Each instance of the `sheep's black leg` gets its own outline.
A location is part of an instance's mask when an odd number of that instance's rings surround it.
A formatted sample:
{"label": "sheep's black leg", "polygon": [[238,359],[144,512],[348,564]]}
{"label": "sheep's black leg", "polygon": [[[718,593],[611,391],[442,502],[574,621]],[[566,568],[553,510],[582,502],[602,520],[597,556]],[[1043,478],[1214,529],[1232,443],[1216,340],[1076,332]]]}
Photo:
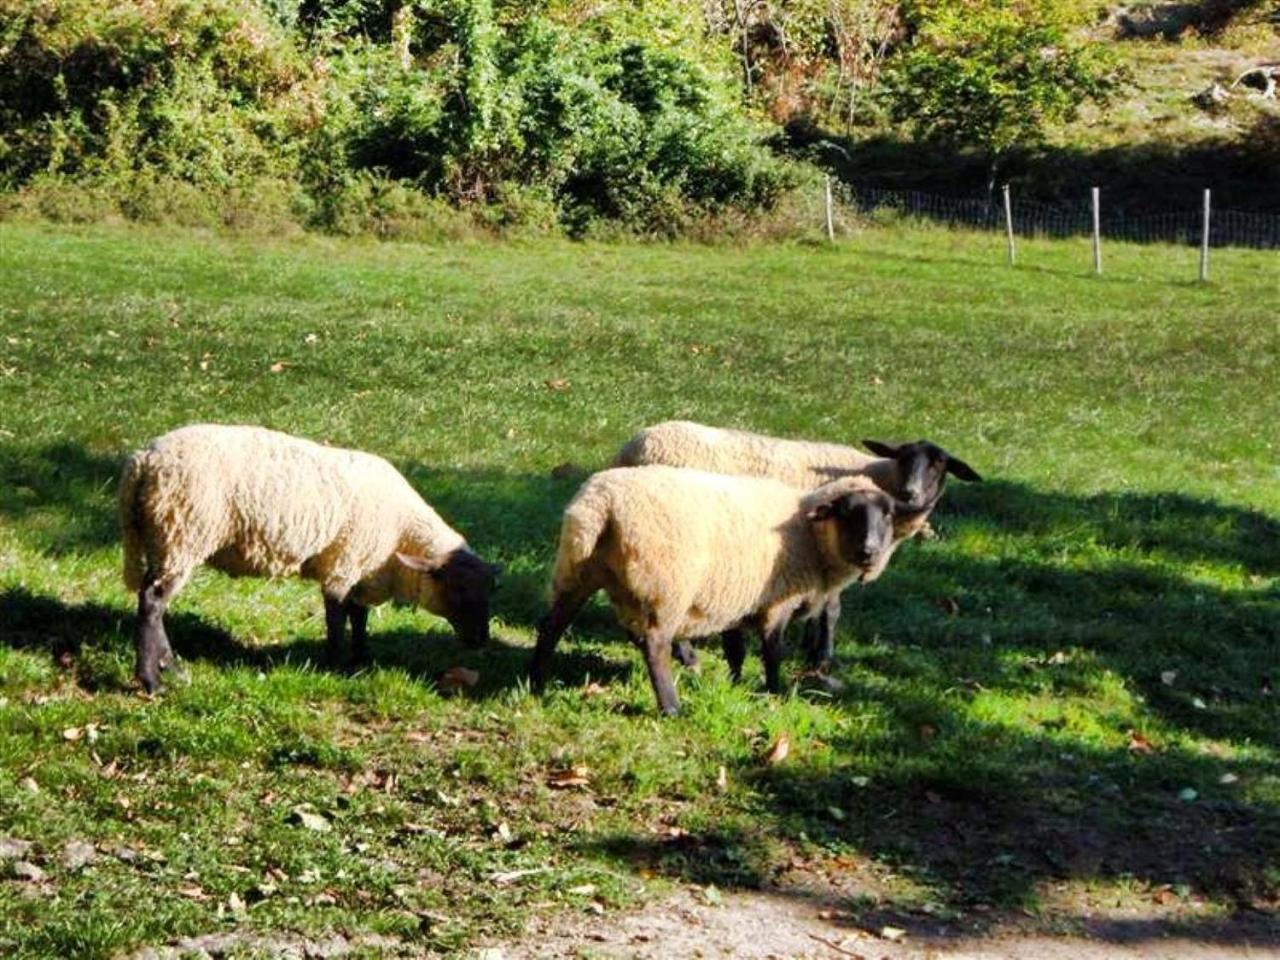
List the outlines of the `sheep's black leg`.
{"label": "sheep's black leg", "polygon": [[138,594],[135,674],[148,693],[153,693],[159,687],[159,672],[171,666],[173,654],[164,626],[163,617],[169,603],[177,590],[178,584],[172,580],[164,583],[152,581],[148,577],[148,581]]}
{"label": "sheep's black leg", "polygon": [[672,677],[671,662],[672,643],[669,636],[654,630],[648,630],[643,640],[642,647],[652,686],[657,697],[659,709],[665,716],[675,716],[679,711],[679,702]]}
{"label": "sheep's black leg", "polygon": [[699,659],[697,654],[691,643],[686,640],[676,640],[673,645],[673,658],[684,667],[690,669],[696,669],[699,664]]}
{"label": "sheep's black leg", "polygon": [[764,630],[762,637],[762,656],[764,664],[767,690],[771,693],[780,693],[780,670],[783,648],[783,638],[785,631],[786,623],[777,626],[771,630]]}
{"label": "sheep's black leg", "polygon": [[736,683],[741,681],[742,670],[746,655],[746,639],[743,630],[738,628],[725,631],[722,635],[722,649],[727,662],[732,680]]}
{"label": "sheep's black leg", "polygon": [[544,687],[549,675],[552,656],[558,641],[589,598],[590,593],[565,593],[556,595],[549,611],[539,622],[537,630],[537,642],[529,673],[532,688],[538,692]]}
{"label": "sheep's black leg", "polygon": [[345,634],[346,608],[344,601],[325,594],[324,599],[326,630],[326,645],[325,656],[329,665],[334,667],[341,666],[345,661]]}
{"label": "sheep's black leg", "polygon": [[838,594],[832,594],[822,611],[804,625],[804,646],[808,664],[811,668],[821,670],[829,669],[834,663],[834,653],[835,631],[841,611],[841,602]]}
{"label": "sheep's black leg", "polygon": [[356,664],[365,664],[370,660],[367,645],[367,624],[369,612],[369,608],[349,599],[345,605],[347,616],[350,622],[351,632],[352,660]]}

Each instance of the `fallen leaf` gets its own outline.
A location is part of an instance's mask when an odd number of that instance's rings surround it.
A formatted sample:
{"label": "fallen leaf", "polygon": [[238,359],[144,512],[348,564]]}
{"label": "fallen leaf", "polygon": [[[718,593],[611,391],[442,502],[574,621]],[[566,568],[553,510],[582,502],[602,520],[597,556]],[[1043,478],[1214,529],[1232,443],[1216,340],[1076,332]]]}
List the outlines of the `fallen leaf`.
{"label": "fallen leaf", "polygon": [[596,885],[588,883],[566,889],[566,894],[581,896],[593,896],[597,889]]}
{"label": "fallen leaf", "polygon": [[607,693],[607,689],[599,683],[592,681],[581,688],[580,695],[584,698],[589,698],[603,695]]}
{"label": "fallen leaf", "polygon": [[1239,778],[1236,774],[1228,772],[1223,774],[1219,779],[1219,783],[1225,785],[1233,784],[1238,782]]}
{"label": "fallen leaf", "polygon": [[426,732],[416,731],[410,731],[405,734],[405,741],[412,743],[426,743],[432,741],[432,734]]}
{"label": "fallen leaf", "polygon": [[1048,662],[1053,665],[1064,665],[1070,660],[1069,655],[1063,651],[1058,651],[1049,657]]}
{"label": "fallen leaf", "polygon": [[663,825],[657,829],[657,833],[662,836],[672,839],[681,839],[688,836],[688,830],[684,828],[674,825]]}
{"label": "fallen leaf", "polygon": [[465,689],[469,689],[475,686],[479,679],[478,671],[459,666],[447,669],[436,678],[437,691],[442,694],[450,694]]}
{"label": "fallen leaf", "polygon": [[880,929],[879,933],[880,937],[891,942],[898,942],[904,939],[907,935],[907,931],[903,929],[890,926],[885,926]]}
{"label": "fallen leaf", "polygon": [[860,788],[864,788],[870,784],[870,777],[858,775],[860,776],[854,776],[850,778],[850,782],[855,786]]}
{"label": "fallen leaf", "polygon": [[719,765],[716,781],[716,786],[719,791],[723,793],[727,790],[727,774],[725,765]]}
{"label": "fallen leaf", "polygon": [[233,892],[228,896],[227,907],[234,914],[241,914],[245,912],[245,903],[237,893]]}
{"label": "fallen leaf", "polygon": [[881,386],[884,384],[884,380],[877,375],[872,375],[870,378],[870,383],[874,386]]}
{"label": "fallen leaf", "polygon": [[495,831],[498,838],[505,842],[506,841],[510,841],[512,837],[512,832],[507,822],[504,821],[499,823]]}
{"label": "fallen leaf", "polygon": [[1167,686],[1173,686],[1177,677],[1178,672],[1174,670],[1167,670],[1160,673],[1162,683]]}
{"label": "fallen leaf", "polygon": [[571,381],[561,378],[552,378],[544,381],[547,388],[555,392],[561,392],[569,390],[571,386]]}
{"label": "fallen leaf", "polygon": [[781,763],[788,757],[790,750],[790,742],[787,733],[781,733],[776,738],[765,756],[765,762],[771,765],[776,765]]}
{"label": "fallen leaf", "polygon": [[269,370],[273,373],[282,373],[288,365],[285,361],[278,361],[270,365]]}
{"label": "fallen leaf", "polygon": [[1199,697],[1192,697],[1191,703],[1194,708],[1199,710],[1203,710],[1207,709],[1207,705],[1203,699]]}
{"label": "fallen leaf", "polygon": [[553,771],[549,774],[547,782],[552,789],[567,789],[590,785],[590,769],[584,765],[575,765],[568,768]]}
{"label": "fallen leaf", "polygon": [[1155,753],[1156,749],[1147,738],[1140,733],[1131,729],[1128,733],[1128,749],[1130,753],[1145,755],[1149,755]]}
{"label": "fallen leaf", "polygon": [[31,777],[30,776],[23,778],[20,782],[20,786],[32,793],[39,793],[40,789],[36,781]]}
{"label": "fallen leaf", "polygon": [[724,901],[718,889],[714,885],[710,884],[700,889],[702,897],[709,905],[718,906]]}
{"label": "fallen leaf", "polygon": [[305,343],[310,344],[317,342],[319,338],[317,334],[313,333],[309,333],[305,335],[304,340]]}
{"label": "fallen leaf", "polygon": [[72,742],[77,741],[83,737],[84,733],[84,729],[80,727],[67,727],[62,732],[62,736],[65,741]]}
{"label": "fallen leaf", "polygon": [[1194,802],[1198,797],[1198,793],[1194,788],[1186,787],[1179,791],[1178,796],[1180,800],[1187,803]]}
{"label": "fallen leaf", "polygon": [[846,818],[846,814],[841,808],[834,806],[827,806],[827,812],[832,819],[842,823]]}
{"label": "fallen leaf", "polygon": [[197,885],[193,885],[179,888],[177,892],[182,896],[198,901],[208,901],[209,895],[205,892],[203,888]]}

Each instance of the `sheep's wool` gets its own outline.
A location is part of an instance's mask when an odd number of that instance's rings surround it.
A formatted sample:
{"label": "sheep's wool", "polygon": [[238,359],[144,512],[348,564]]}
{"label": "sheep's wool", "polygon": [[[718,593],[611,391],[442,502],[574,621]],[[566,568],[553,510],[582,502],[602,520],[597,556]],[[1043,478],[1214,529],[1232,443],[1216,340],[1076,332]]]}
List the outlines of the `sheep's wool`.
{"label": "sheep's wool", "polygon": [[[850,476],[807,494],[780,481],[661,466],[603,470],[587,480],[566,509],[553,576],[553,589],[556,595],[605,588],[624,627],[639,636],[651,628],[678,638],[704,636],[753,621],[765,630],[851,581],[856,573],[822,545],[806,515],[811,506],[848,492],[878,492],[867,478]],[[879,560],[869,580],[880,573],[892,552],[890,547]]]}
{"label": "sheep's wool", "polygon": [[897,493],[894,463],[839,444],[782,439],[741,431],[712,427],[688,421],[668,421],[644,428],[624,446],[614,461],[614,466],[664,465],[699,469],[719,473],[772,478],[802,489],[812,489],[839,478],[856,473],[869,476],[890,493]]}
{"label": "sheep's wool", "polygon": [[180,584],[203,561],[234,575],[301,576],[318,581],[325,591],[341,597],[354,587],[360,603],[375,604],[410,590],[394,556],[397,550],[432,560],[466,544],[385,459],[358,451],[327,447],[278,432],[251,426],[191,425],[163,435],[129,458],[122,476],[119,503],[125,545],[124,578],[130,589],[139,589],[148,570],[155,580]]}

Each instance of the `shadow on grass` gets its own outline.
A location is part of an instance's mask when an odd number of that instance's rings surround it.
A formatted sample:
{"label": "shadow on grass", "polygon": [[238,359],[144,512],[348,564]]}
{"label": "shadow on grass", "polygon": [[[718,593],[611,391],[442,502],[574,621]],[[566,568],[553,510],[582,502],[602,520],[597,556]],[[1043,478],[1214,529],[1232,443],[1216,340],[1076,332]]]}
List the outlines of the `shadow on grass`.
{"label": "shadow on grass", "polygon": [[[0,641],[16,649],[42,650],[73,665],[84,648],[90,647],[132,658],[134,615],[119,608],[94,603],[70,604],[16,587],[0,594]],[[399,668],[420,681],[434,683],[443,671],[461,665],[478,671],[481,679],[468,695],[483,700],[505,693],[526,677],[531,650],[496,639],[479,651],[462,645],[448,630],[396,630],[370,633],[369,641],[372,663],[362,669]],[[284,664],[323,664],[324,644],[320,639],[301,638],[268,646],[248,645],[197,615],[172,608],[166,616],[166,628],[176,654],[183,660],[266,670]],[[594,648],[568,649],[558,661],[558,679],[574,686],[592,680],[614,681],[632,669],[626,662],[608,658]],[[123,685],[121,677],[106,683],[96,674],[76,677],[88,689]]]}
{"label": "shadow on grass", "polygon": [[[1077,208],[1086,204],[1091,186],[1103,185],[1105,211],[1119,209],[1130,215],[1193,213],[1204,186],[1212,185],[1216,209],[1280,213],[1280,179],[1265,151],[1257,148],[1248,136],[1235,140],[1219,139],[1190,144],[1161,141],[1090,148],[1052,144],[1011,152],[1004,161],[997,180],[1012,183],[1016,199]],[[846,137],[797,123],[788,128],[783,149],[816,159],[849,185],[959,197],[981,197],[987,190],[988,160],[980,151],[958,151],[940,144],[909,140],[890,135]]]}
{"label": "shadow on grass", "polygon": [[118,541],[119,533],[115,507],[115,490],[123,456],[106,456],[90,453],[82,446],[71,442],[40,447],[0,446],[0,517],[30,534],[36,533],[45,550],[56,555],[102,547]]}

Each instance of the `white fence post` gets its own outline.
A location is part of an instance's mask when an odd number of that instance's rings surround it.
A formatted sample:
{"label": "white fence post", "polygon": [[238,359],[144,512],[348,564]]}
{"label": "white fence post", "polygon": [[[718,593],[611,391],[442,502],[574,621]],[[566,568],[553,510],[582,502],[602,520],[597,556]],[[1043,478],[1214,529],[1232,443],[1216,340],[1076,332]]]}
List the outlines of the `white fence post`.
{"label": "white fence post", "polygon": [[1203,194],[1203,217],[1199,272],[1199,280],[1207,283],[1209,272],[1210,219],[1211,211],[1211,194],[1210,189],[1206,188]]}
{"label": "white fence post", "polygon": [[1006,183],[1003,187],[1003,195],[1007,237],[1008,255],[1010,265],[1016,265],[1016,254],[1011,202],[1010,185]]}
{"label": "white fence post", "polygon": [[1100,226],[1100,188],[1092,187],[1092,216],[1093,238],[1093,254],[1094,272],[1097,276],[1102,274],[1102,260]]}
{"label": "white fence post", "polygon": [[834,241],[833,203],[831,177],[828,173],[825,179],[825,221],[827,237],[829,241]]}

